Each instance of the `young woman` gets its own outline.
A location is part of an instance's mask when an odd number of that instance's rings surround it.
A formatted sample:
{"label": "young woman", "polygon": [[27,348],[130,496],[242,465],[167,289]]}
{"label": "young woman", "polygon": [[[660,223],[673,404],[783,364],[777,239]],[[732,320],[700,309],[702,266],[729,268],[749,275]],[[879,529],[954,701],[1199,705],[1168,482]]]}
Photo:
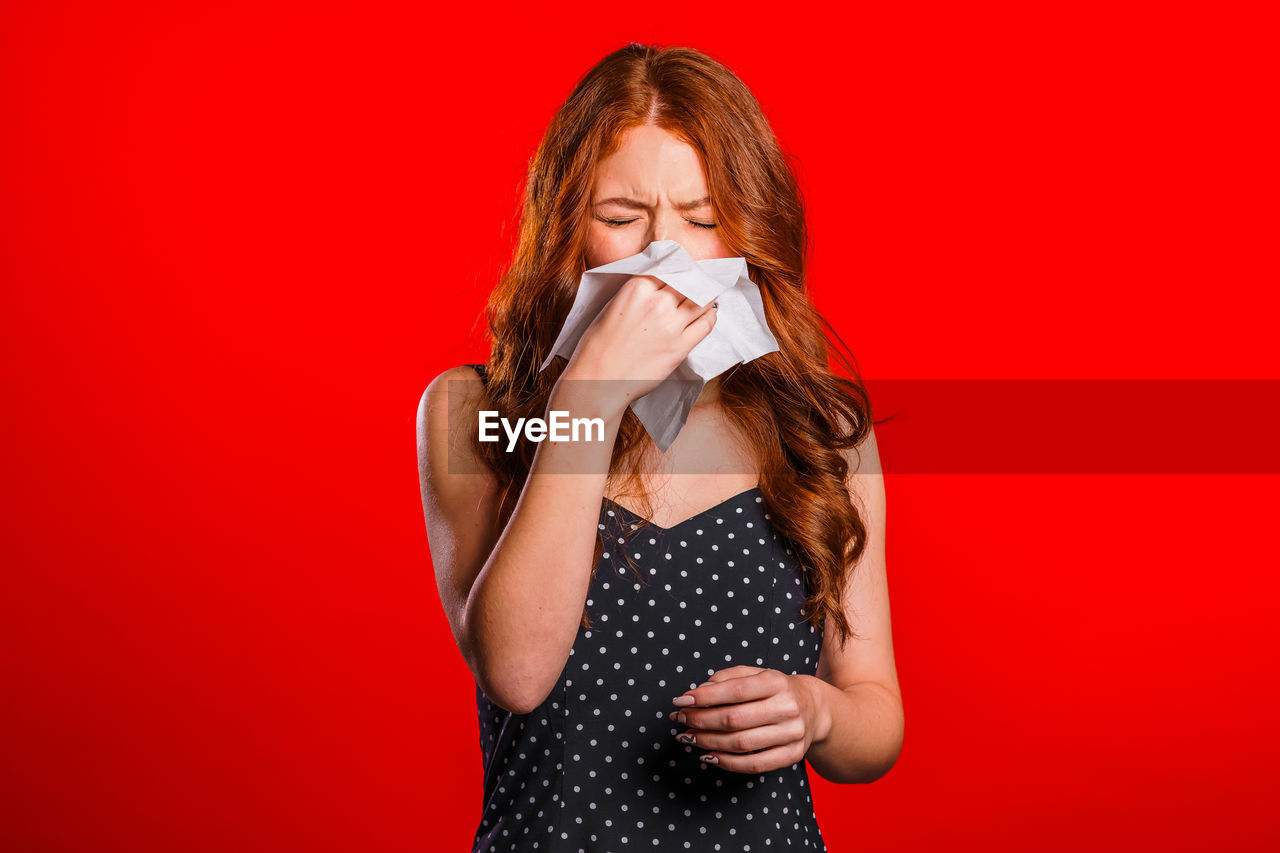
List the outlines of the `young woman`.
{"label": "young woman", "polygon": [[[424,515],[441,598],[460,651],[474,675],[485,780],[474,851],[674,849],[741,851],[785,847],[825,850],[810,798],[806,760],[825,778],[840,783],[872,782],[890,770],[902,748],[903,714],[893,654],[884,557],[885,498],[867,399],[851,360],[834,352],[805,289],[806,222],[796,181],[754,96],[732,72],[701,52],[632,44],[605,57],[581,80],[557,113],[529,167],[518,249],[486,312],[493,344],[489,363],[450,368],[428,386],[417,414]],[[661,384],[716,324],[716,306],[702,307],[651,275],[631,277],[586,330],[572,357],[540,369],[570,309],[582,271],[638,253],[655,240],[676,240],[695,260],[744,256],[780,350],[733,367],[707,384],[672,447],[660,454],[627,404]],[[484,443],[476,439],[480,410],[495,410],[510,421],[558,410],[603,420],[605,441]],[[833,353],[853,379],[832,374]]]}

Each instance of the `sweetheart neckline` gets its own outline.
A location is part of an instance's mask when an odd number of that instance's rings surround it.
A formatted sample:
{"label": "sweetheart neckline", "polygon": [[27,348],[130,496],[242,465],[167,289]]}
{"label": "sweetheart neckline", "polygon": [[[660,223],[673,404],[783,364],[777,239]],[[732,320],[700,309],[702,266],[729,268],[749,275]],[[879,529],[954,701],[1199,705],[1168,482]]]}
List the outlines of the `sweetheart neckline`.
{"label": "sweetheart neckline", "polygon": [[606,496],[603,500],[633,517],[648,522],[649,528],[665,535],[702,518],[712,512],[727,506],[747,495],[760,491],[762,487],[758,484],[743,491],[737,493],[712,506],[669,527],[663,527]]}

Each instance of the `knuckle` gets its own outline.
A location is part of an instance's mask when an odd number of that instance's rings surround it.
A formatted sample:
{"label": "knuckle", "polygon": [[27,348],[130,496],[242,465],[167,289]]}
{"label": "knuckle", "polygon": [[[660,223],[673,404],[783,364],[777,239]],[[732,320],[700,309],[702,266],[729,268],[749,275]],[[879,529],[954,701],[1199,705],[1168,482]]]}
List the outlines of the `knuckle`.
{"label": "knuckle", "polygon": [[648,303],[652,298],[656,290],[650,277],[646,276],[633,276],[624,283],[622,290],[626,291],[639,301],[642,304]]}

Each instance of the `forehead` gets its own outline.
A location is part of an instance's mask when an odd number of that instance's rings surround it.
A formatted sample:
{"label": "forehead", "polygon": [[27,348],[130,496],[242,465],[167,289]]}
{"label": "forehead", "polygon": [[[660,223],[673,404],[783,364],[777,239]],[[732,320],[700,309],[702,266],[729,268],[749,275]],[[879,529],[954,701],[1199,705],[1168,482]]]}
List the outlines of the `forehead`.
{"label": "forehead", "polygon": [[631,128],[624,132],[617,150],[600,161],[596,168],[595,185],[596,193],[606,195],[633,193],[648,195],[691,192],[690,198],[705,194],[705,179],[700,158],[693,148],[663,128],[645,125]]}

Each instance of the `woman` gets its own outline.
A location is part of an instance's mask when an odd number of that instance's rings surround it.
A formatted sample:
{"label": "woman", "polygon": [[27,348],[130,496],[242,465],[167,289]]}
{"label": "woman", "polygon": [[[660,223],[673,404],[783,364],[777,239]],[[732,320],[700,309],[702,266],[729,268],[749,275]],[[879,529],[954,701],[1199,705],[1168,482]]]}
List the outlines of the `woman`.
{"label": "woman", "polygon": [[[493,348],[488,365],[453,367],[430,384],[418,409],[419,453],[424,512],[439,589],[457,643],[476,680],[485,796],[473,850],[616,850],[663,845],[701,850],[825,849],[809,793],[806,759],[825,778],[839,783],[872,782],[893,766],[902,745],[903,716],[892,648],[884,559],[884,492],[867,400],[849,358],[840,359],[854,380],[832,375],[824,322],[804,292],[805,224],[798,188],[756,99],[730,70],[698,51],[631,44],[607,56],[582,79],[555,116],[529,168],[518,249],[487,310]],[[653,276],[632,276],[598,315],[569,359],[539,370],[565,319],[583,271],[637,253],[655,240],[675,240],[696,259],[745,256],[780,350],[731,368],[707,384],[672,447],[660,454],[627,404],[664,380],[715,325],[716,306],[701,307]],[[475,440],[480,410],[495,410],[511,421],[559,410],[603,420],[605,441],[492,443]]]}

